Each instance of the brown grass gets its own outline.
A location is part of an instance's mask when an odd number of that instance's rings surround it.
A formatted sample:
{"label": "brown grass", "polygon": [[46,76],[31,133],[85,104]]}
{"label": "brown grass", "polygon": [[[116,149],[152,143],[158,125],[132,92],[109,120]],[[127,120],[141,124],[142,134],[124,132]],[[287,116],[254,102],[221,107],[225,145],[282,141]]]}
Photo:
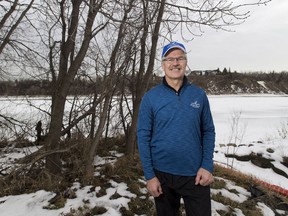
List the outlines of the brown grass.
{"label": "brown grass", "polygon": [[[101,188],[96,194],[97,198],[106,195],[106,190],[112,185],[108,182],[112,179],[117,182],[126,182],[129,192],[136,194],[136,198],[132,198],[128,204],[130,209],[122,207],[120,211],[122,215],[126,216],[135,215],[155,215],[155,209],[154,204],[147,192],[143,194],[142,189],[146,187],[143,181],[143,173],[138,153],[132,155],[124,156],[120,158],[113,164],[108,163],[100,167],[100,176],[85,179],[81,158],[83,153],[80,147],[72,150],[63,156],[63,160],[68,162],[65,167],[67,170],[63,176],[59,177],[52,176],[43,169],[44,165],[40,163],[28,172],[23,171],[23,175],[16,176],[12,175],[0,179],[0,196],[14,194],[29,193],[34,192],[40,189],[44,189],[48,191],[53,191],[57,194],[54,198],[50,200],[50,204],[46,208],[52,209],[55,208],[60,208],[64,206],[67,198],[63,197],[63,192],[72,185],[75,180],[79,181],[82,186],[91,185],[91,191],[95,191],[96,186]],[[215,165],[214,175],[232,181],[236,185],[249,190],[250,185],[259,187],[263,190],[265,195],[260,197],[250,198],[246,201],[242,203],[236,202],[222,195],[221,193],[212,195],[212,199],[225,205],[230,207],[229,212],[219,211],[219,215],[233,215],[233,209],[237,208],[241,209],[244,215],[256,216],[261,215],[260,209],[256,208],[257,202],[262,202],[274,209],[280,208],[280,204],[288,203],[287,198],[282,197],[269,189],[258,183],[252,177],[223,166]],[[110,151],[115,150],[119,152],[125,152],[124,137],[117,137],[119,138],[102,140],[99,146],[98,156],[111,156]],[[105,207],[95,206],[89,209],[87,201],[83,200],[83,206],[78,209],[72,209],[64,216],[82,216],[102,214],[106,211]],[[211,185],[212,189],[220,189],[225,188],[225,181],[215,178],[215,182]],[[110,199],[116,199],[121,196],[116,192]],[[237,190],[230,190],[230,192],[237,194]],[[87,140],[81,144],[82,147]],[[283,161],[287,163],[287,159]]]}

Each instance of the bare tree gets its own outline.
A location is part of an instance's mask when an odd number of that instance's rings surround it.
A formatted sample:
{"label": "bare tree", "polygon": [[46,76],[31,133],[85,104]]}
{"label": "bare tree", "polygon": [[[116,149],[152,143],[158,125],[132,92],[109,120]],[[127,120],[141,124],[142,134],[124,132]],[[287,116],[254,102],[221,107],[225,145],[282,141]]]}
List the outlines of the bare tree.
{"label": "bare tree", "polygon": [[[114,21],[114,23],[117,27],[117,37],[111,52],[107,67],[107,72],[104,77],[105,89],[101,92],[105,95],[103,105],[100,112],[99,122],[97,130],[89,151],[88,157],[87,158],[86,167],[88,174],[91,173],[92,165],[95,153],[96,153],[97,147],[104,131],[105,126],[109,113],[109,109],[111,102],[113,96],[120,76],[126,71],[129,66],[131,59],[131,51],[137,35],[133,37],[129,33],[129,26],[132,22],[128,20],[132,18],[133,8],[135,8],[135,0],[131,0],[127,2],[127,4],[122,6],[121,4],[115,6],[120,8],[123,13],[121,14],[120,18]],[[131,40],[127,40],[127,37],[131,37]],[[111,15],[106,14],[107,17]],[[120,15],[117,13],[118,17]]]}
{"label": "bare tree", "polygon": [[[47,150],[59,150],[60,146],[59,144],[66,100],[72,82],[81,66],[81,65],[89,47],[90,41],[96,35],[107,25],[108,21],[95,26],[94,23],[96,15],[98,14],[104,2],[103,0],[78,1],[68,2],[70,1],[61,0],[58,5],[60,14],[56,15],[56,21],[55,26],[60,24],[61,28],[60,30],[61,34],[59,52],[59,67],[57,72],[54,65],[55,58],[53,59],[55,50],[54,49],[57,42],[51,35],[49,39],[50,43],[50,71],[52,75],[53,88],[52,99],[51,120],[48,135],[46,141],[46,146]],[[60,155],[55,153],[46,157],[46,167],[51,173],[56,174],[61,173],[61,166]],[[86,14],[82,16],[82,11],[86,11]],[[49,9],[49,4],[47,1],[47,6]],[[51,11],[52,15],[55,11]]]}
{"label": "bare tree", "polygon": [[[266,4],[271,0],[260,0],[253,2],[234,5],[232,1],[223,0],[217,1],[210,0],[188,1],[166,1],[142,1],[143,15],[143,33],[141,36],[141,41],[139,59],[139,70],[135,75],[135,79],[131,79],[136,82],[134,86],[133,103],[133,112],[131,126],[129,129],[129,135],[127,143],[127,153],[135,153],[137,118],[141,99],[148,87],[151,79],[154,68],[154,64],[156,57],[156,51],[159,37],[162,37],[172,41],[174,33],[180,34],[185,41],[191,39],[196,35],[201,36],[203,32],[202,28],[205,26],[217,29],[228,30],[230,26],[240,24],[249,17],[249,11],[239,12],[239,10],[248,6]],[[148,42],[151,42],[150,48],[150,52],[147,53],[146,48]],[[145,56],[149,55],[149,60],[147,63]],[[149,28],[154,30],[149,33]],[[152,8],[156,9],[151,12]]]}
{"label": "bare tree", "polygon": [[[29,1],[24,3],[17,0],[11,1],[6,1],[6,0],[1,2],[0,9],[0,55],[1,59],[8,61],[9,57],[8,58],[8,59],[3,56],[5,56],[3,52],[5,47],[7,47],[8,44],[12,50],[17,51],[20,44],[21,47],[21,42],[16,40],[12,38],[13,33],[19,28],[22,28],[20,24],[26,19],[27,18],[25,18],[28,12],[32,7],[34,2],[34,0]],[[9,74],[9,72],[2,67],[0,65],[0,78],[3,78],[4,76]]]}
{"label": "bare tree", "polygon": [[[161,22],[164,12],[165,5],[166,1],[162,0],[151,5],[154,7],[150,7],[150,1],[143,2],[142,8],[143,10],[143,24],[144,22],[142,33],[140,37],[140,55],[139,70],[136,74],[135,91],[135,96],[133,99],[133,113],[131,125],[129,129],[129,136],[127,142],[127,153],[131,154],[135,152],[136,136],[137,118],[141,99],[148,87],[153,70],[154,66],[158,41]],[[151,40],[151,46],[150,53],[147,53],[146,43]],[[148,33],[151,27],[151,39]],[[148,63],[146,63],[146,55],[148,55]],[[153,11],[146,10],[149,9],[153,8]]]}
{"label": "bare tree", "polygon": [[[85,1],[81,0],[73,1],[62,0],[58,1],[52,0],[44,0],[40,6],[33,8],[34,16],[23,16],[19,22],[25,17],[26,21],[21,28],[28,27],[34,34],[27,32],[25,40],[19,41],[18,53],[14,50],[20,62],[14,60],[13,64],[34,76],[45,74],[52,82],[52,94],[51,117],[45,147],[48,153],[46,159],[46,168],[53,174],[60,174],[61,170],[60,151],[61,153],[60,137],[67,133],[81,121],[91,117],[90,137],[93,141],[86,147],[89,153],[85,163],[87,170],[91,170],[93,159],[100,140],[109,124],[109,109],[115,92],[119,92],[122,77],[129,77],[130,81],[132,100],[132,106],[127,110],[131,118],[131,123],[123,122],[124,127],[127,134],[127,153],[131,154],[135,152],[137,119],[140,102],[150,83],[157,57],[157,47],[164,39],[171,40],[176,30],[180,32],[185,40],[197,35],[201,35],[203,26],[226,30],[231,25],[239,24],[250,16],[248,12],[238,12],[242,7],[267,3],[271,0],[256,1],[253,3],[236,5],[226,0],[214,1],[210,0],[188,1],[160,0],[162,1],[142,0],[112,1],[96,0]],[[101,79],[103,84],[99,92],[93,91],[94,96],[85,110],[77,117],[69,116],[68,124],[64,124],[65,112],[64,112],[68,94],[76,77],[81,75],[84,70],[86,75],[97,74]],[[10,43],[15,27],[11,25],[6,34],[8,39],[0,43],[6,48]],[[127,98],[125,87],[122,91],[122,99]],[[126,115],[122,109],[121,114],[123,120],[128,120]],[[71,111],[77,111],[73,105]],[[2,19],[6,24],[4,15]],[[32,5],[33,1],[26,6]]]}
{"label": "bare tree", "polygon": [[5,12],[0,14],[2,14],[0,22],[0,31],[2,36],[0,38],[0,54],[2,53],[6,45],[10,43],[11,47],[12,46],[11,42],[11,37],[13,33],[17,29],[27,13],[31,8],[34,2],[34,0],[29,1],[31,2],[25,3],[20,2],[17,0],[13,0],[15,1],[4,1],[3,5],[0,5],[3,7],[0,7],[0,11]]}

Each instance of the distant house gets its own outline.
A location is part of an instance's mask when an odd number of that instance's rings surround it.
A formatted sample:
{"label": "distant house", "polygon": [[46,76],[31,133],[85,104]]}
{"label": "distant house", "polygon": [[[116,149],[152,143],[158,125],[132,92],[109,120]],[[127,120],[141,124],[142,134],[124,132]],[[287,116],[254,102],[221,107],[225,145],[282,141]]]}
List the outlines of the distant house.
{"label": "distant house", "polygon": [[217,70],[199,70],[189,71],[191,72],[187,74],[192,75],[197,75],[202,76],[206,75],[204,76],[211,75],[217,75],[215,74],[219,73],[219,69],[215,69]]}

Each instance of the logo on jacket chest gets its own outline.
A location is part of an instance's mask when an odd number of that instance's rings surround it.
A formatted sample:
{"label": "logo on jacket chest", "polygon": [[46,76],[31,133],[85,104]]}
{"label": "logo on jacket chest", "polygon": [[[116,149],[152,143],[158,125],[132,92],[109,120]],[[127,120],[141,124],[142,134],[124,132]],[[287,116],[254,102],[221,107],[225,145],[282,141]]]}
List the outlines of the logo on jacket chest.
{"label": "logo on jacket chest", "polygon": [[194,108],[200,108],[200,102],[199,104],[196,100],[195,102],[191,102],[190,106],[192,106]]}

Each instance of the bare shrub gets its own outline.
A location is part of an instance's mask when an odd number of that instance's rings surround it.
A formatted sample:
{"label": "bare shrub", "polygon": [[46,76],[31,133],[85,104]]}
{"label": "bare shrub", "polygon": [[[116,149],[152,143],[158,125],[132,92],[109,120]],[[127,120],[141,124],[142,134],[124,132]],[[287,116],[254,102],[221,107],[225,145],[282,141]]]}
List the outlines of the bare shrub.
{"label": "bare shrub", "polygon": [[285,122],[282,121],[281,124],[280,128],[278,128],[278,132],[279,136],[283,139],[286,139],[288,136],[288,120]]}
{"label": "bare shrub", "polygon": [[[226,155],[231,155],[231,154],[235,155],[238,149],[241,144],[243,138],[247,127],[247,123],[245,123],[241,124],[240,121],[242,112],[240,110],[239,112],[233,111],[230,121],[230,132],[229,139],[226,152]],[[234,164],[234,158],[232,158],[232,161],[229,161],[229,158],[227,158],[227,164],[225,165],[229,166],[233,168]],[[233,148],[232,149],[232,150],[229,149]]]}

